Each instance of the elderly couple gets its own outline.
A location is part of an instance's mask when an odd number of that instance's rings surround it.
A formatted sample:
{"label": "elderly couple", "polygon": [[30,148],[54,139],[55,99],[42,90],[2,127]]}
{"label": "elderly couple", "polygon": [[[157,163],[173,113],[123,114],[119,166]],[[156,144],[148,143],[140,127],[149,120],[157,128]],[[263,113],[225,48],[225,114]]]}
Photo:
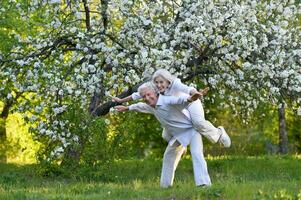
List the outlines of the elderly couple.
{"label": "elderly couple", "polygon": [[203,148],[202,135],[209,139],[213,143],[220,143],[225,147],[230,147],[231,141],[223,127],[214,127],[209,121],[205,120],[203,108],[201,103],[199,97],[206,93],[206,89],[199,92],[195,88],[186,86],[178,79],[173,76],[166,70],[160,69],[154,73],[151,82],[145,83],[138,88],[138,92],[122,99],[113,96],[113,101],[122,102],[141,98],[147,103],[139,103],[128,106],[116,106],[115,109],[120,112],[130,110],[153,114],[161,124],[164,129],[162,136],[169,143],[164,153],[160,184],[164,188],[172,186],[176,168],[185,149],[189,144],[192,158],[195,182],[197,186],[210,186],[211,182],[203,152]]}

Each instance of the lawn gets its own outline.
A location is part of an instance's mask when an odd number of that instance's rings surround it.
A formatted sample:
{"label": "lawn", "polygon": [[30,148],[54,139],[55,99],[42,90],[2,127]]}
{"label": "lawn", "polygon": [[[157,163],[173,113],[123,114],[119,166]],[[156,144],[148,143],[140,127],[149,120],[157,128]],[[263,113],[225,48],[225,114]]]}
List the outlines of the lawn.
{"label": "lawn", "polygon": [[[42,177],[37,174],[38,166],[32,165],[0,164],[0,200],[8,199],[10,200],[23,199],[68,199],[72,200],[103,199],[150,199],[154,200],[189,199],[236,199],[240,200],[255,199],[301,199],[301,156],[261,156],[257,157],[237,156],[213,157],[207,157],[208,168],[211,176],[213,185],[209,188],[198,188],[194,186],[192,166],[191,159],[187,155],[180,163],[177,170],[175,182],[173,187],[168,189],[163,189],[159,187],[159,180],[161,164],[161,159],[154,159],[150,158],[142,160],[134,159],[117,161],[106,170],[92,170],[86,169],[86,173],[82,170],[73,176],[56,176]],[[89,174],[88,179],[84,174]]]}

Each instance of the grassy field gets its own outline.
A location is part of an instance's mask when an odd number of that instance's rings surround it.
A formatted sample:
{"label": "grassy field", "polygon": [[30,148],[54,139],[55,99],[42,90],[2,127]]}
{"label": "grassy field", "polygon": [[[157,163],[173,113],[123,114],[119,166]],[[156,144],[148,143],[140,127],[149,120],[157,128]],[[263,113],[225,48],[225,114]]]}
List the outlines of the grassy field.
{"label": "grassy field", "polygon": [[175,183],[173,187],[168,189],[163,189],[159,187],[159,180],[161,165],[161,159],[155,159],[116,161],[109,169],[101,171],[96,170],[92,172],[87,169],[90,178],[86,178],[84,172],[81,174],[74,174],[73,178],[62,176],[41,177],[37,175],[37,166],[33,165],[24,165],[0,164],[0,200],[8,199],[12,200],[21,199],[64,199],[81,200],[93,199],[97,200],[110,199],[150,199],[154,200],[189,199],[236,199],[240,200],[255,199],[301,199],[301,157],[295,156],[287,156],[283,157],[277,156],[247,157],[242,156],[232,157],[207,157],[209,172],[211,176],[213,185],[209,188],[198,188],[194,186],[191,160],[187,155],[180,163],[176,175]]}

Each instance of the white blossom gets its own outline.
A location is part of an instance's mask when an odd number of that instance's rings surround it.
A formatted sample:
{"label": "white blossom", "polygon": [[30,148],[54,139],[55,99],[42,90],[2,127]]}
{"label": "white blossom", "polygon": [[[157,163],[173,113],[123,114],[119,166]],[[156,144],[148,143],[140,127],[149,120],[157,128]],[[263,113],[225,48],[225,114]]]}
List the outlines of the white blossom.
{"label": "white blossom", "polygon": [[75,33],[77,30],[77,28],[76,27],[72,27],[70,30],[71,33]]}
{"label": "white blossom", "polygon": [[110,124],[110,120],[109,119],[105,119],[105,122],[108,126]]}
{"label": "white blossom", "polygon": [[48,2],[52,4],[61,3],[61,0],[50,0],[50,1]]}
{"label": "white blossom", "polygon": [[7,95],[7,99],[11,99],[13,97],[11,93],[8,93]]}
{"label": "white blossom", "polygon": [[297,110],[297,115],[301,116],[301,106],[299,106]]}
{"label": "white blossom", "polygon": [[[72,1],[72,6],[61,9],[62,0],[38,1],[34,0],[29,3],[28,9],[21,3],[16,7],[21,15],[25,13],[29,16],[34,16],[35,9],[46,6],[45,13],[41,13],[41,19],[53,19],[43,21],[35,35],[31,36],[10,32],[16,40],[16,44],[7,56],[0,53],[1,60],[12,60],[9,64],[1,69],[2,77],[0,91],[12,91],[23,92],[29,91],[34,94],[31,101],[43,101],[46,105],[22,105],[22,109],[32,110],[36,112],[33,120],[45,120],[45,125],[38,127],[41,134],[48,135],[50,139],[61,141],[61,146],[65,148],[69,143],[78,141],[79,137],[74,136],[68,129],[70,122],[60,120],[60,114],[68,110],[68,106],[75,102],[80,102],[82,108],[86,109],[93,92],[105,91],[105,96],[116,95],[130,86],[150,78],[156,69],[165,68],[175,75],[185,77],[195,72],[196,79],[201,80],[206,77],[205,83],[209,84],[218,92],[209,100],[214,102],[216,98],[224,98],[230,102],[224,101],[221,106],[234,108],[236,103],[244,104],[245,107],[255,107],[262,101],[281,100],[281,94],[286,93],[292,94],[291,100],[297,102],[297,94],[301,92],[300,47],[300,30],[294,27],[300,7],[292,1],[263,1],[249,0],[240,2],[221,0],[214,1],[210,0],[200,1],[189,0],[173,4],[172,10],[160,1],[144,2],[135,3],[131,0],[111,0],[106,10],[109,18],[108,28],[104,30],[103,26],[99,26],[99,16],[91,17],[91,30],[87,31],[82,23],[84,15],[80,1]],[[63,12],[71,13],[63,20],[59,18]],[[4,98],[11,99],[15,93],[5,93]],[[102,6],[94,6],[95,11],[101,13]],[[8,86],[8,80],[12,82],[12,86]],[[58,102],[67,104],[62,107]],[[7,12],[3,7],[0,12]],[[55,48],[51,48],[55,44]]]}

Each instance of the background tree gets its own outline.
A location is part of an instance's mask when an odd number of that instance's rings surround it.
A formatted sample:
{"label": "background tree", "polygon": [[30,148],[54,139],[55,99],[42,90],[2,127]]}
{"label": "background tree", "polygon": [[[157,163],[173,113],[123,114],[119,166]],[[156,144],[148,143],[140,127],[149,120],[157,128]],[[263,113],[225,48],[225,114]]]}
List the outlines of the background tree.
{"label": "background tree", "polygon": [[[1,144],[0,158],[1,162],[6,162],[7,158],[6,159],[7,137],[6,122],[10,112],[12,112],[23,102],[22,99],[26,98],[30,98],[30,94],[26,96],[26,89],[29,93],[31,88],[26,88],[27,84],[23,82],[24,78],[21,72],[24,70],[22,66],[14,65],[9,60],[10,55],[17,53],[19,48],[22,48],[25,53],[26,51],[26,39],[25,38],[34,36],[36,32],[39,16],[39,12],[35,10],[30,10],[28,1],[7,1],[1,2],[0,15],[0,40],[2,41],[0,45],[0,53],[1,74],[0,72],[1,82],[0,95],[1,99],[0,122],[0,146]],[[9,67],[3,63],[4,58],[8,58]],[[20,12],[16,12],[17,9]]]}
{"label": "background tree", "polygon": [[[117,0],[107,1],[45,1],[41,3],[34,1],[28,4],[27,10],[30,14],[39,11],[39,18],[46,19],[38,27],[35,36],[15,34],[19,40],[11,52],[1,52],[1,85],[7,85],[9,81],[13,87],[4,87],[8,92],[2,97],[4,102],[12,96],[15,98],[20,92],[31,92],[33,98],[18,107],[20,111],[35,109],[30,118],[35,122],[32,127],[37,136],[46,137],[55,144],[56,148],[68,149],[70,145],[78,142],[78,135],[70,131],[71,122],[62,116],[70,111],[75,103],[82,109],[88,109],[98,115],[105,115],[114,104],[110,102],[104,104],[110,95],[127,95],[158,68],[166,68],[186,81],[200,80],[217,92],[215,97],[223,99],[221,106],[228,105],[236,109],[236,114],[243,113],[248,114],[262,102],[268,102],[272,100],[278,105],[283,102],[294,104],[298,104],[298,96],[301,91],[300,50],[300,28],[296,25],[300,4],[293,1],[242,1],[238,3],[234,1],[201,1],[187,0],[178,2],[172,1],[121,1]],[[21,14],[26,7],[16,6]],[[102,106],[96,109],[99,102]]]}

